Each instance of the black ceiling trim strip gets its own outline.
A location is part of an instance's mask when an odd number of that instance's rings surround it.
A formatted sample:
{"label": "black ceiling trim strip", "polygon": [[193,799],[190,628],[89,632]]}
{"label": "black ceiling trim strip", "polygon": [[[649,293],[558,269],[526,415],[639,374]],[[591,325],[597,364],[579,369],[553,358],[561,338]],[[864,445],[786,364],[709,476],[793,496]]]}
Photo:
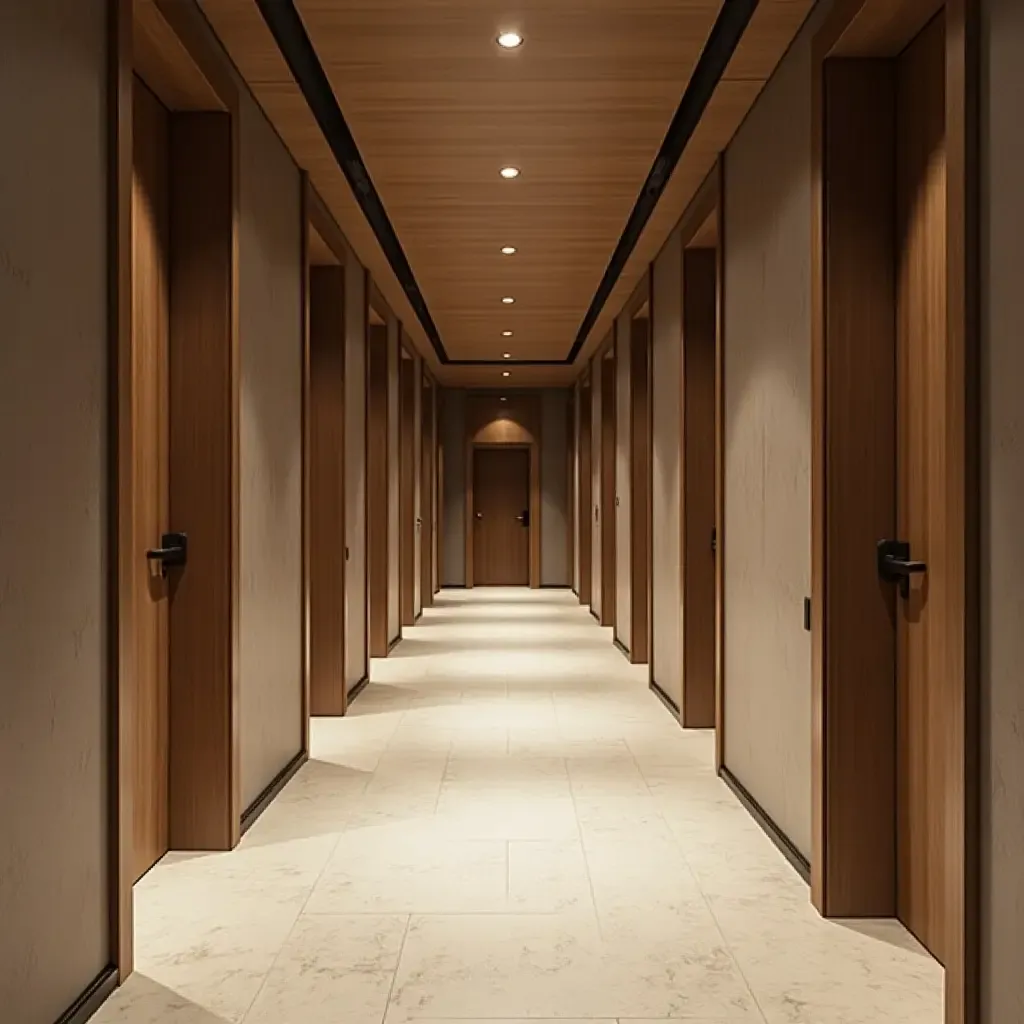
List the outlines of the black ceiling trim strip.
{"label": "black ceiling trim strip", "polygon": [[403,290],[441,363],[449,364],[449,358],[400,242],[372,180],[293,0],[256,0],[259,10],[335,157]]}
{"label": "black ceiling trim strip", "polygon": [[579,330],[566,362],[573,363],[586,341],[621,274],[683,153],[700,121],[758,5],[760,0],[725,0],[663,141]]}

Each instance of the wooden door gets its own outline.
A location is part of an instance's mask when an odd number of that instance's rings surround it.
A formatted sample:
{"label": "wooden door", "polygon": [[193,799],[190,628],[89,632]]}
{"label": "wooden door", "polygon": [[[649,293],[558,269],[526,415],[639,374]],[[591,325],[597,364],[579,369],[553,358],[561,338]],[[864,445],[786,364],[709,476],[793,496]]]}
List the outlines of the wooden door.
{"label": "wooden door", "polygon": [[588,379],[580,385],[578,392],[577,478],[578,482],[576,523],[579,569],[579,598],[582,605],[590,605],[592,596],[592,524],[594,516],[593,503],[592,456],[592,420],[590,383]]}
{"label": "wooden door", "polygon": [[475,448],[473,458],[474,536],[473,560],[475,585],[529,586],[530,560],[530,450],[525,448],[500,447],[496,448]]}
{"label": "wooden door", "polygon": [[601,507],[600,537],[601,541],[601,585],[602,589],[600,619],[602,625],[614,627],[616,620],[616,591],[617,585],[616,538],[616,427],[617,385],[616,358],[613,354],[603,360],[601,379],[601,465],[600,469]]}
{"label": "wooden door", "polygon": [[897,114],[897,522],[898,540],[909,543],[909,559],[924,562],[928,570],[901,582],[897,610],[897,880],[899,917],[940,961],[947,950],[945,893],[946,849],[947,726],[957,720],[954,667],[945,655],[941,619],[949,585],[943,555],[956,546],[945,521],[949,480],[943,429],[947,421],[946,290],[945,28],[941,16],[923,31],[899,59]]}
{"label": "wooden door", "polygon": [[387,657],[389,643],[388,617],[389,607],[389,509],[390,447],[386,440],[388,436],[388,339],[386,326],[372,325],[369,330],[368,367],[369,382],[368,395],[367,494],[369,546],[368,556],[369,616],[369,641],[371,658]]}
{"label": "wooden door", "polygon": [[415,597],[416,547],[417,543],[416,484],[416,405],[417,377],[415,361],[402,352],[400,356],[399,385],[399,507],[400,529],[399,559],[400,573],[400,619],[402,627],[414,625],[416,620]]}
{"label": "wooden door", "polygon": [[139,79],[134,82],[132,218],[132,338],[133,412],[134,530],[138,578],[137,653],[133,762],[133,872],[138,879],[168,850],[169,742],[168,579],[162,575],[161,563],[147,558],[147,549],[158,548],[169,527],[168,335],[169,331],[168,249],[169,227],[169,113]]}
{"label": "wooden door", "polygon": [[420,579],[421,607],[430,607],[433,603],[433,570],[435,539],[435,509],[434,490],[435,486],[433,430],[434,426],[434,385],[424,376],[422,389],[420,419],[421,424],[420,439],[420,470],[421,544]]}

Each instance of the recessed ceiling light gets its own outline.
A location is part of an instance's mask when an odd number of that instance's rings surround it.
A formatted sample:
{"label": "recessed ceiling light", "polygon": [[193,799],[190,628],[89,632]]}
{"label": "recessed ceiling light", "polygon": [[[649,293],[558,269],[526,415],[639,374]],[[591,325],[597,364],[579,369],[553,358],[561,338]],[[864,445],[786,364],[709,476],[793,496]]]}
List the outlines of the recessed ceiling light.
{"label": "recessed ceiling light", "polygon": [[516,253],[517,249],[513,246],[505,246],[501,248],[502,254],[507,255],[511,255]]}
{"label": "recessed ceiling light", "polygon": [[519,168],[512,166],[508,166],[501,168],[500,173],[501,176],[506,179],[513,179],[519,176],[520,172]]}
{"label": "recessed ceiling light", "polygon": [[503,353],[503,359],[509,359],[511,358],[511,354],[507,352]]}
{"label": "recessed ceiling light", "polygon": [[503,371],[502,376],[506,378],[510,377],[510,372],[508,371]]}
{"label": "recessed ceiling light", "polygon": [[522,36],[518,33],[513,31],[507,31],[499,34],[497,38],[498,44],[504,48],[509,49],[517,48],[522,44],[523,40]]}
{"label": "recessed ceiling light", "polygon": [[500,399],[501,402],[507,402],[507,398],[505,396],[501,396]]}
{"label": "recessed ceiling light", "polygon": [[503,304],[509,305],[514,303],[515,301],[514,297],[509,296],[505,296],[501,300]]}

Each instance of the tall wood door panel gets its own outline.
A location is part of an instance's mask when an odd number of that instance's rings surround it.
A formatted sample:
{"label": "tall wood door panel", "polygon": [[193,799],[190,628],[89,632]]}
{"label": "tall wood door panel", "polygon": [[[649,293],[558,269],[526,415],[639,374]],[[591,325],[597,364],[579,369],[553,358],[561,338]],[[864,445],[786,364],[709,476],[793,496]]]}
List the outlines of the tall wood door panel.
{"label": "tall wood door panel", "polygon": [[616,441],[616,361],[614,355],[602,360],[601,386],[600,461],[601,519],[600,523],[601,567],[600,580],[601,590],[600,621],[602,625],[614,627],[616,618],[616,503],[617,499],[615,483]]}
{"label": "tall wood door panel", "polygon": [[579,599],[582,605],[590,605],[592,594],[593,487],[592,472],[592,431],[591,388],[589,379],[581,383],[577,393],[577,488],[576,535],[578,548],[579,576]]}
{"label": "tall wood door panel", "polygon": [[421,608],[433,605],[433,569],[435,545],[435,528],[434,409],[435,388],[425,375],[421,391],[420,428],[420,501],[421,537],[420,580]]}
{"label": "tall wood door panel", "polygon": [[134,506],[135,559],[138,576],[137,653],[133,763],[133,841],[135,878],[142,876],[168,849],[169,763],[169,587],[160,562],[147,558],[147,549],[161,548],[161,539],[169,530],[169,433],[168,394],[169,276],[168,272],[169,206],[169,113],[139,79],[134,80],[132,222],[132,332]]}
{"label": "tall wood door panel", "polygon": [[399,387],[399,497],[400,531],[399,557],[400,573],[400,625],[409,626],[415,624],[416,616],[415,600],[416,548],[417,544],[416,479],[417,462],[415,448],[416,444],[417,376],[415,361],[403,354],[400,358]]}
{"label": "tall wood door panel", "polygon": [[528,586],[530,581],[530,451],[526,448],[500,447],[478,447],[473,452],[474,545],[473,560],[475,585]]}
{"label": "tall wood door panel", "polygon": [[941,625],[944,605],[950,599],[944,554],[953,547],[946,518],[949,480],[943,429],[947,421],[947,369],[945,361],[947,330],[946,279],[945,28],[940,16],[910,45],[899,60],[897,112],[897,539],[909,546],[901,555],[912,575],[901,577],[897,607],[897,798],[898,820],[897,880],[899,917],[937,958],[943,961],[947,947],[945,894],[946,849],[946,726],[956,720],[957,689],[952,660],[946,653]]}

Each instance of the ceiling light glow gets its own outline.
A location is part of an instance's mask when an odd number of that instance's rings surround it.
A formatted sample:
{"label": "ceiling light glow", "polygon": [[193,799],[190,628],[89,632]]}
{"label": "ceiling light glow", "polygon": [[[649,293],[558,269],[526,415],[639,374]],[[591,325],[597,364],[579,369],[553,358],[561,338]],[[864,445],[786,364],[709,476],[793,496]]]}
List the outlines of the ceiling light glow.
{"label": "ceiling light glow", "polygon": [[512,337],[514,333],[510,330],[505,330],[501,332],[503,337]]}
{"label": "ceiling light glow", "polygon": [[518,47],[522,44],[523,40],[522,36],[518,33],[514,31],[507,31],[500,33],[497,37],[497,41],[500,46],[507,49],[513,49]]}
{"label": "ceiling light glow", "polygon": [[516,247],[512,246],[505,246],[501,248],[502,254],[507,255],[511,255],[516,253]]}
{"label": "ceiling light glow", "polygon": [[503,371],[502,376],[506,378],[510,377],[510,372],[508,371]]}
{"label": "ceiling light glow", "polygon": [[503,358],[506,359],[510,359],[511,357],[511,353],[506,352],[504,353],[503,354]]}
{"label": "ceiling light glow", "polygon": [[512,166],[505,166],[500,171],[500,175],[504,178],[510,180],[519,176],[520,172],[519,168]]}
{"label": "ceiling light glow", "polygon": [[501,300],[503,304],[509,305],[514,303],[515,301],[514,297],[509,296],[505,296]]}

